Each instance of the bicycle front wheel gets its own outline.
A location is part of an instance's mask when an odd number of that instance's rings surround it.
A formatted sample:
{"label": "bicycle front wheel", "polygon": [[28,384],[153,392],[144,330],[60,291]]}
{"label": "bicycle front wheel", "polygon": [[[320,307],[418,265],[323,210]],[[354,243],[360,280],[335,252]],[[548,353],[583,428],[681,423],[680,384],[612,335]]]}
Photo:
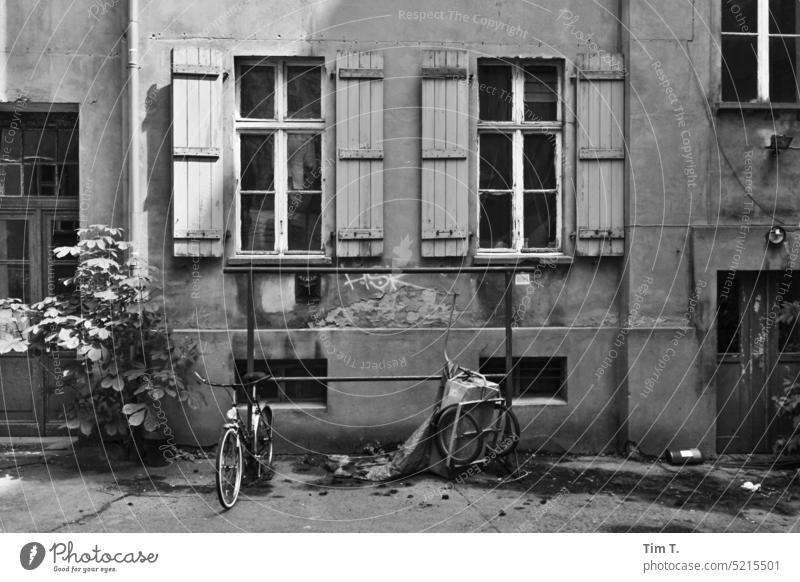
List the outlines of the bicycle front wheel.
{"label": "bicycle front wheel", "polygon": [[256,470],[254,475],[258,478],[271,478],[273,474],[271,463],[273,458],[272,412],[269,408],[265,410],[261,410],[254,428],[253,437],[253,451],[255,458]]}
{"label": "bicycle front wheel", "polygon": [[457,419],[458,405],[451,405],[440,412],[437,418],[435,430],[437,446],[441,455],[449,459],[454,465],[466,465],[471,463],[482,453],[484,446],[484,438],[481,430],[471,414],[463,409]]}
{"label": "bicycle front wheel", "polygon": [[243,456],[242,445],[237,430],[231,427],[225,430],[219,440],[216,456],[216,488],[219,501],[225,510],[230,509],[236,503],[241,486],[243,469]]}

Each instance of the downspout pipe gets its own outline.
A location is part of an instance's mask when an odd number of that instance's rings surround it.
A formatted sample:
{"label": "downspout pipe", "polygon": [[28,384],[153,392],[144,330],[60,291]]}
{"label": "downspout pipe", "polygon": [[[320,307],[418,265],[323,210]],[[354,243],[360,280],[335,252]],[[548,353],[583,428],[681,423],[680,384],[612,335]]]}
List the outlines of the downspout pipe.
{"label": "downspout pipe", "polygon": [[139,93],[139,33],[138,22],[139,0],[128,0],[127,29],[126,33],[127,45],[127,99],[128,162],[128,207],[129,215],[128,219],[129,227],[128,235],[134,246],[134,251],[137,256],[144,258],[143,252],[146,247],[146,241],[143,237],[144,233],[142,218],[143,206],[140,197],[140,138],[137,102]]}

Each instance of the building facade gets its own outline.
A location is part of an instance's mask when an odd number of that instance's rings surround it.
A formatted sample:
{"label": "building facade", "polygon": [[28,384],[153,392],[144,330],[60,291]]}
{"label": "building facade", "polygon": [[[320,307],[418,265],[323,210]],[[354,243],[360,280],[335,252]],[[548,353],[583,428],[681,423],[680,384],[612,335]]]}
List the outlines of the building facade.
{"label": "building facade", "polygon": [[[441,367],[452,298],[457,292],[448,353],[462,365],[492,374],[505,370],[505,322],[512,320],[514,373],[508,382],[523,429],[521,446],[585,453],[617,451],[630,440],[650,455],[670,446],[698,447],[707,453],[768,451],[783,429],[771,399],[797,371],[792,328],[779,321],[780,306],[798,295],[792,277],[799,247],[798,206],[791,189],[800,164],[793,152],[768,149],[771,135],[791,135],[798,129],[794,4],[756,0],[650,3],[609,0],[586,2],[426,2],[248,1],[30,3],[10,0],[3,4],[4,46],[0,94],[4,146],[0,222],[6,244],[0,257],[0,294],[37,299],[71,268],[48,259],[48,248],[68,242],[77,224],[108,223],[125,226],[140,256],[159,269],[170,327],[202,343],[202,369],[215,379],[232,379],[246,362],[247,276],[224,271],[231,266],[283,267],[284,272],[254,273],[255,367],[286,376],[330,377],[435,374]],[[284,450],[352,450],[370,441],[401,441],[435,404],[436,382],[319,382],[309,379],[269,387]],[[4,426],[13,433],[51,431],[59,405],[52,368],[20,355],[1,358]],[[209,393],[198,411],[168,406],[180,442],[212,445],[226,404]],[[455,273],[457,267],[514,266],[510,319],[503,308],[506,280],[500,271]],[[786,229],[786,241],[771,245],[765,237],[775,224]],[[348,273],[344,270],[383,266],[396,271],[382,274]],[[302,272],[304,266],[339,266],[339,274]]]}

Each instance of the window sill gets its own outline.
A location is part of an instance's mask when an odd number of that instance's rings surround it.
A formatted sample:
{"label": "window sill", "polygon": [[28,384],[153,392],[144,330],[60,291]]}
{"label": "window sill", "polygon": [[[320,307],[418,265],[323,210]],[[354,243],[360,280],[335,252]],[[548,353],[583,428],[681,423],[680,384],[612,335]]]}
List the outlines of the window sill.
{"label": "window sill", "polygon": [[800,102],[796,103],[781,103],[759,102],[718,102],[715,107],[717,111],[723,110],[727,111],[744,110],[752,110],[754,111],[773,110],[800,111]]}
{"label": "window sill", "polygon": [[560,264],[571,264],[573,261],[573,256],[563,254],[559,252],[523,253],[484,253],[478,252],[474,257],[474,263],[477,265],[504,265],[523,264],[533,262],[554,262]]}
{"label": "window sill", "polygon": [[512,406],[515,407],[544,406],[566,406],[567,402],[564,400],[559,398],[541,397],[532,397],[530,398],[516,398],[512,400]]}
{"label": "window sill", "polygon": [[313,255],[237,255],[227,258],[226,266],[241,266],[260,265],[297,266],[311,265],[322,266],[332,264],[331,258],[325,255]]}

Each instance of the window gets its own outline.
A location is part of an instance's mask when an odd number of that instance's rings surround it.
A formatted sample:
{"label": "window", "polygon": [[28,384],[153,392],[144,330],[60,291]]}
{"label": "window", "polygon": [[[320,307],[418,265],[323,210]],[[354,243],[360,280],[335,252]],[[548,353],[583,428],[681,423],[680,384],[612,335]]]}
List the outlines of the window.
{"label": "window", "polygon": [[322,64],[318,61],[267,59],[239,59],[237,63],[238,116],[236,121],[239,155],[238,213],[239,217],[239,252],[250,254],[306,254],[321,253],[323,246],[321,231],[323,169],[321,159],[324,124],[321,102]]}
{"label": "window", "polygon": [[[511,376],[511,383],[512,395],[514,399],[540,399],[557,400],[566,402],[567,398],[566,379],[566,358],[556,357],[523,357],[512,359],[513,365]],[[491,375],[505,375],[505,357],[492,357],[490,358],[481,358],[479,362],[479,370],[482,374]],[[500,378],[493,378],[495,382]]]}
{"label": "window", "polygon": [[560,156],[562,142],[561,65],[546,61],[495,61],[481,59],[478,66],[479,116],[479,247],[481,251],[502,252],[529,252],[558,250],[560,246]]}
{"label": "window", "polygon": [[76,113],[52,112],[48,105],[26,104],[0,104],[0,129],[0,297],[18,298],[26,302],[38,301],[45,296],[64,291],[62,283],[74,274],[76,263],[72,256],[57,260],[50,251],[57,246],[76,245],[78,222],[78,117]]}
{"label": "window", "polygon": [[[327,360],[323,359],[297,360],[255,360],[254,365],[255,371],[261,371],[277,377],[297,377],[308,378],[308,380],[299,380],[284,382],[275,382],[265,383],[260,387],[258,397],[266,399],[273,403],[316,404],[326,405],[327,399],[327,387],[325,383],[313,378],[327,376]],[[237,372],[240,378],[246,373],[246,360],[236,360]]]}
{"label": "window", "polygon": [[734,102],[777,102],[793,103],[798,102],[797,59],[800,11],[795,0],[721,0],[722,87],[722,100]]}
{"label": "window", "polygon": [[78,147],[77,116],[73,114],[9,112],[0,112],[0,196],[9,197],[78,197]]}

